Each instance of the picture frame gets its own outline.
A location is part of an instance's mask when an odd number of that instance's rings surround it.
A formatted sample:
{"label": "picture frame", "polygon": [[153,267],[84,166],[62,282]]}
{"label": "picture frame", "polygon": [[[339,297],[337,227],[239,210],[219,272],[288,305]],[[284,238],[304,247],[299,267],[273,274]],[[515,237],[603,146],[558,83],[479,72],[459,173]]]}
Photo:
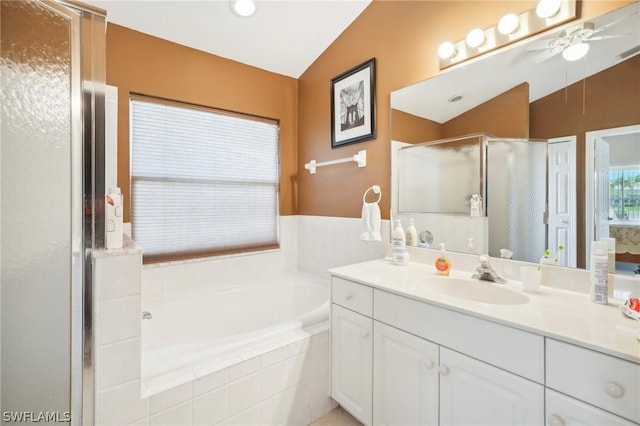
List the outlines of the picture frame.
{"label": "picture frame", "polygon": [[335,148],[376,138],[375,58],[372,58],[331,79],[331,147]]}

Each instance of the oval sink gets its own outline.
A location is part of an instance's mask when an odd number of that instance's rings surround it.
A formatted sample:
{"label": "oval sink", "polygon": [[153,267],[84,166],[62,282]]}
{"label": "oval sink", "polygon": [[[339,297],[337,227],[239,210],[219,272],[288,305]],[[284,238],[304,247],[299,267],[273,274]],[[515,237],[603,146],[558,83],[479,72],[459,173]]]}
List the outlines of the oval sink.
{"label": "oval sink", "polygon": [[525,304],[529,302],[529,298],[525,295],[500,286],[502,284],[496,284],[491,282],[469,279],[449,277],[435,277],[428,279],[427,284],[429,286],[435,287],[445,295],[453,297],[487,304],[516,305]]}

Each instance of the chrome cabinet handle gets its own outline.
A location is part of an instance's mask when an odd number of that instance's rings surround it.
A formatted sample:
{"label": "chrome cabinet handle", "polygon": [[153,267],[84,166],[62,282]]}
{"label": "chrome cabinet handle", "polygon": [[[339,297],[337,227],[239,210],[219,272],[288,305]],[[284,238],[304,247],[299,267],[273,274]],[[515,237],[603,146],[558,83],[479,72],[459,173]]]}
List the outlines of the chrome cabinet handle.
{"label": "chrome cabinet handle", "polygon": [[450,369],[448,366],[444,365],[443,365],[439,367],[439,369],[440,375],[445,376],[449,374],[450,373]]}
{"label": "chrome cabinet handle", "polygon": [[353,297],[353,293],[351,292],[347,292],[344,296],[347,301],[352,299]]}
{"label": "chrome cabinet handle", "polygon": [[610,396],[617,399],[622,398],[624,395],[624,388],[619,384],[615,382],[611,381],[610,381],[605,384],[605,392]]}
{"label": "chrome cabinet handle", "polygon": [[361,328],[360,333],[359,333],[362,339],[366,339],[369,335],[370,334],[369,331],[362,329]]}

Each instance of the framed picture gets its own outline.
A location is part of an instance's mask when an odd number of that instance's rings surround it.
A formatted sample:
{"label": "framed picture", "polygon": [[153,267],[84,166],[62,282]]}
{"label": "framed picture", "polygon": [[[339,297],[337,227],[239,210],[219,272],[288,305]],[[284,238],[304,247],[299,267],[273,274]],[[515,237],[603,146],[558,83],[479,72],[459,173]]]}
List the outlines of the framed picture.
{"label": "framed picture", "polygon": [[372,139],[376,137],[375,116],[375,57],[339,75],[331,80],[331,116],[332,148]]}

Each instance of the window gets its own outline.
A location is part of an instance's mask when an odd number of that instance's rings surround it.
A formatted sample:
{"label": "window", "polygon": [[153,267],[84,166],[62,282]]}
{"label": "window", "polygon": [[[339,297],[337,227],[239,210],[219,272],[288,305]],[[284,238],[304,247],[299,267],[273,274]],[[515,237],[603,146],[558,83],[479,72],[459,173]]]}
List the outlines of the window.
{"label": "window", "polygon": [[279,184],[278,125],[274,121],[191,105],[140,96],[131,96],[130,113],[132,230],[134,239],[143,248],[145,262],[177,259],[278,247],[278,196]]}
{"label": "window", "polygon": [[610,216],[612,220],[627,220],[640,221],[640,168],[625,168],[623,169],[612,169],[609,173],[609,188],[610,210]]}

